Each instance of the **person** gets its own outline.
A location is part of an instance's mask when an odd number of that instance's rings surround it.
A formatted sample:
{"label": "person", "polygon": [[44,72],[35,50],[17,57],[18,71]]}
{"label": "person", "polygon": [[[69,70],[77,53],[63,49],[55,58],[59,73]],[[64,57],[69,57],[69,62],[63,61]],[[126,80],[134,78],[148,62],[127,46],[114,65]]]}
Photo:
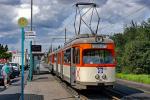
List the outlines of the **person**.
{"label": "person", "polygon": [[10,83],[10,75],[11,71],[10,68],[6,62],[4,65],[4,67],[3,65],[1,72],[2,70],[2,74],[4,81],[4,88],[7,88],[8,86],[9,81]]}
{"label": "person", "polygon": [[40,64],[37,64],[36,66],[37,74],[40,74]]}
{"label": "person", "polygon": [[[12,79],[16,76],[15,75],[13,72],[14,70],[12,64],[9,64],[10,71],[9,78]],[[10,84],[12,83],[10,82],[9,82]]]}

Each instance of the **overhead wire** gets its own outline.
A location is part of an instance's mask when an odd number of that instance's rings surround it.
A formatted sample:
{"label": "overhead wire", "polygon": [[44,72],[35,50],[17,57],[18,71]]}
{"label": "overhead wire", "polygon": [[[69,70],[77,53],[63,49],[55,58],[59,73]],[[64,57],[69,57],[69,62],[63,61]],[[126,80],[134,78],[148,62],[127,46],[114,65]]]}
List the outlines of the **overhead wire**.
{"label": "overhead wire", "polygon": [[[73,17],[72,17],[69,22],[67,22],[66,26],[65,24],[63,28],[60,28],[62,29],[55,32],[58,33],[59,31],[59,33],[64,31],[67,26],[68,28],[68,24],[69,26],[72,21]],[[75,23],[74,21],[75,35],[77,33],[76,26],[75,28]],[[75,21],[76,21],[77,14],[77,10],[76,8]],[[87,11],[86,11],[84,15],[81,16],[84,16],[91,8]],[[89,0],[89,2],[94,2],[94,0]],[[85,8],[83,8],[79,10],[79,12],[84,9]],[[69,31],[68,29],[67,31]],[[79,30],[80,32],[80,29]],[[72,33],[72,32],[71,31],[71,33]]]}
{"label": "overhead wire", "polygon": [[[144,6],[131,13],[123,17],[130,17],[144,9],[145,7]],[[110,26],[104,26],[103,29],[107,27],[111,28],[116,26],[114,25],[116,24],[110,24]],[[109,19],[111,18],[111,16],[108,18],[106,19]]]}
{"label": "overhead wire", "polygon": [[[64,31],[67,26],[68,28],[68,24],[69,26],[71,22],[72,24],[73,20],[74,17],[73,17],[69,19],[71,21],[67,22],[67,24],[62,28],[60,29],[62,30],[58,30],[54,32],[56,33],[60,33]],[[89,2],[94,2],[96,0],[89,0]],[[79,10],[81,10],[81,11],[85,8],[83,8]],[[75,30],[75,33],[77,33],[77,30]],[[67,31],[69,31],[68,29]],[[74,1],[74,3],[75,3],[75,2]],[[74,6],[74,5],[73,4],[73,6]],[[91,9],[91,8],[90,7],[90,9]],[[77,15],[76,14],[76,16],[77,16]],[[83,14],[83,16],[84,16],[84,15]],[[76,20],[76,19],[75,18],[75,20]]]}
{"label": "overhead wire", "polygon": [[[66,27],[68,27],[68,24],[69,26],[72,21],[74,17],[72,17],[69,22],[68,21],[66,25],[64,25],[64,27],[60,30],[56,31],[56,33],[59,32],[63,32]],[[94,2],[96,0],[89,0],[89,2]],[[81,10],[85,9],[83,8],[81,9],[79,10]],[[80,1],[81,0],[79,0],[79,1]],[[74,1],[74,3],[75,3],[75,2]]]}

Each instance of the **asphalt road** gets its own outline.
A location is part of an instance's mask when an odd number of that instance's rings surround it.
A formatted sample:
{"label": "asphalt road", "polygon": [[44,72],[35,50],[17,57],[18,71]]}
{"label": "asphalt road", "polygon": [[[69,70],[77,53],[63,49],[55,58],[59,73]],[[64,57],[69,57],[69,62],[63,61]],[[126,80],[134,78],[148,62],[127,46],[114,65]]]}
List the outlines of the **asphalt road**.
{"label": "asphalt road", "polygon": [[128,87],[128,84],[124,85],[120,84],[121,83],[116,83],[114,86],[113,90],[117,91],[123,94],[122,97],[123,100],[127,100],[125,99],[130,100],[150,100],[150,93],[142,91],[142,90],[137,89],[133,87]]}
{"label": "asphalt road", "polygon": [[[10,85],[9,86],[7,89],[4,89],[3,86],[0,86],[0,100],[19,100],[21,92],[21,77],[16,77],[18,78],[12,79],[12,84]],[[25,80],[25,84],[26,82],[27,72],[25,72],[25,79],[24,77]]]}

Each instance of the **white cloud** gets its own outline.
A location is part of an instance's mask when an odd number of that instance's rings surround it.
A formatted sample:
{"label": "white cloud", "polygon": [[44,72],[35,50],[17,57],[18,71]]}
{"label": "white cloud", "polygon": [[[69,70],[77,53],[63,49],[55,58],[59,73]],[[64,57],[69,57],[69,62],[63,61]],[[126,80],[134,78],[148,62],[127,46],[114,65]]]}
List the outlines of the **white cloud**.
{"label": "white cloud", "polygon": [[[28,19],[32,18],[31,17],[31,6],[28,4],[22,4],[16,9],[17,15],[17,17],[15,19],[16,22],[20,17],[24,17]],[[38,12],[39,14],[39,10],[38,6],[33,5],[33,16],[37,14]]]}
{"label": "white cloud", "polygon": [[[44,46],[44,48],[48,48],[48,46],[51,41],[48,37],[52,34],[55,34],[59,36],[59,35],[64,34],[64,28],[67,27],[67,35],[68,33],[70,37],[74,35],[74,27],[73,25],[75,10],[73,5],[78,1],[83,2],[90,1],[88,0],[33,0],[33,23],[34,29],[37,33],[37,40],[43,42],[41,42]],[[148,0],[95,0],[98,5],[100,5],[98,9],[101,19],[99,33],[102,34],[108,34],[116,32],[122,32],[123,30],[123,25],[128,24],[129,24],[131,20],[136,20],[134,21],[140,22],[150,17],[150,12],[149,14],[150,9]],[[12,0],[14,1],[6,0],[0,0],[0,25],[1,23],[0,30],[0,36],[1,42],[5,42],[10,44],[12,48],[13,47],[19,49],[20,45],[20,30],[17,24],[17,19],[22,16],[26,17],[30,20],[30,1],[32,0]],[[63,43],[63,40],[55,40],[56,44]],[[94,21],[93,25],[96,25],[96,21],[97,23],[96,17],[93,17]],[[17,41],[11,42],[11,41],[6,39],[14,39]],[[87,28],[85,28],[81,31],[86,32]]]}

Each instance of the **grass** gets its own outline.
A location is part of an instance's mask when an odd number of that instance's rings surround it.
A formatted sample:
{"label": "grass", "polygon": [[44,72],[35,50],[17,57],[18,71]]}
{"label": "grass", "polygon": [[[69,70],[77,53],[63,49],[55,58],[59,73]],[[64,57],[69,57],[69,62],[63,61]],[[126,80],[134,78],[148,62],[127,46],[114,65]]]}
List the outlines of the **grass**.
{"label": "grass", "polygon": [[117,73],[116,77],[117,75],[117,79],[118,78],[127,80],[141,83],[150,84],[150,75],[142,74],[137,75],[135,74],[127,74],[121,73]]}

